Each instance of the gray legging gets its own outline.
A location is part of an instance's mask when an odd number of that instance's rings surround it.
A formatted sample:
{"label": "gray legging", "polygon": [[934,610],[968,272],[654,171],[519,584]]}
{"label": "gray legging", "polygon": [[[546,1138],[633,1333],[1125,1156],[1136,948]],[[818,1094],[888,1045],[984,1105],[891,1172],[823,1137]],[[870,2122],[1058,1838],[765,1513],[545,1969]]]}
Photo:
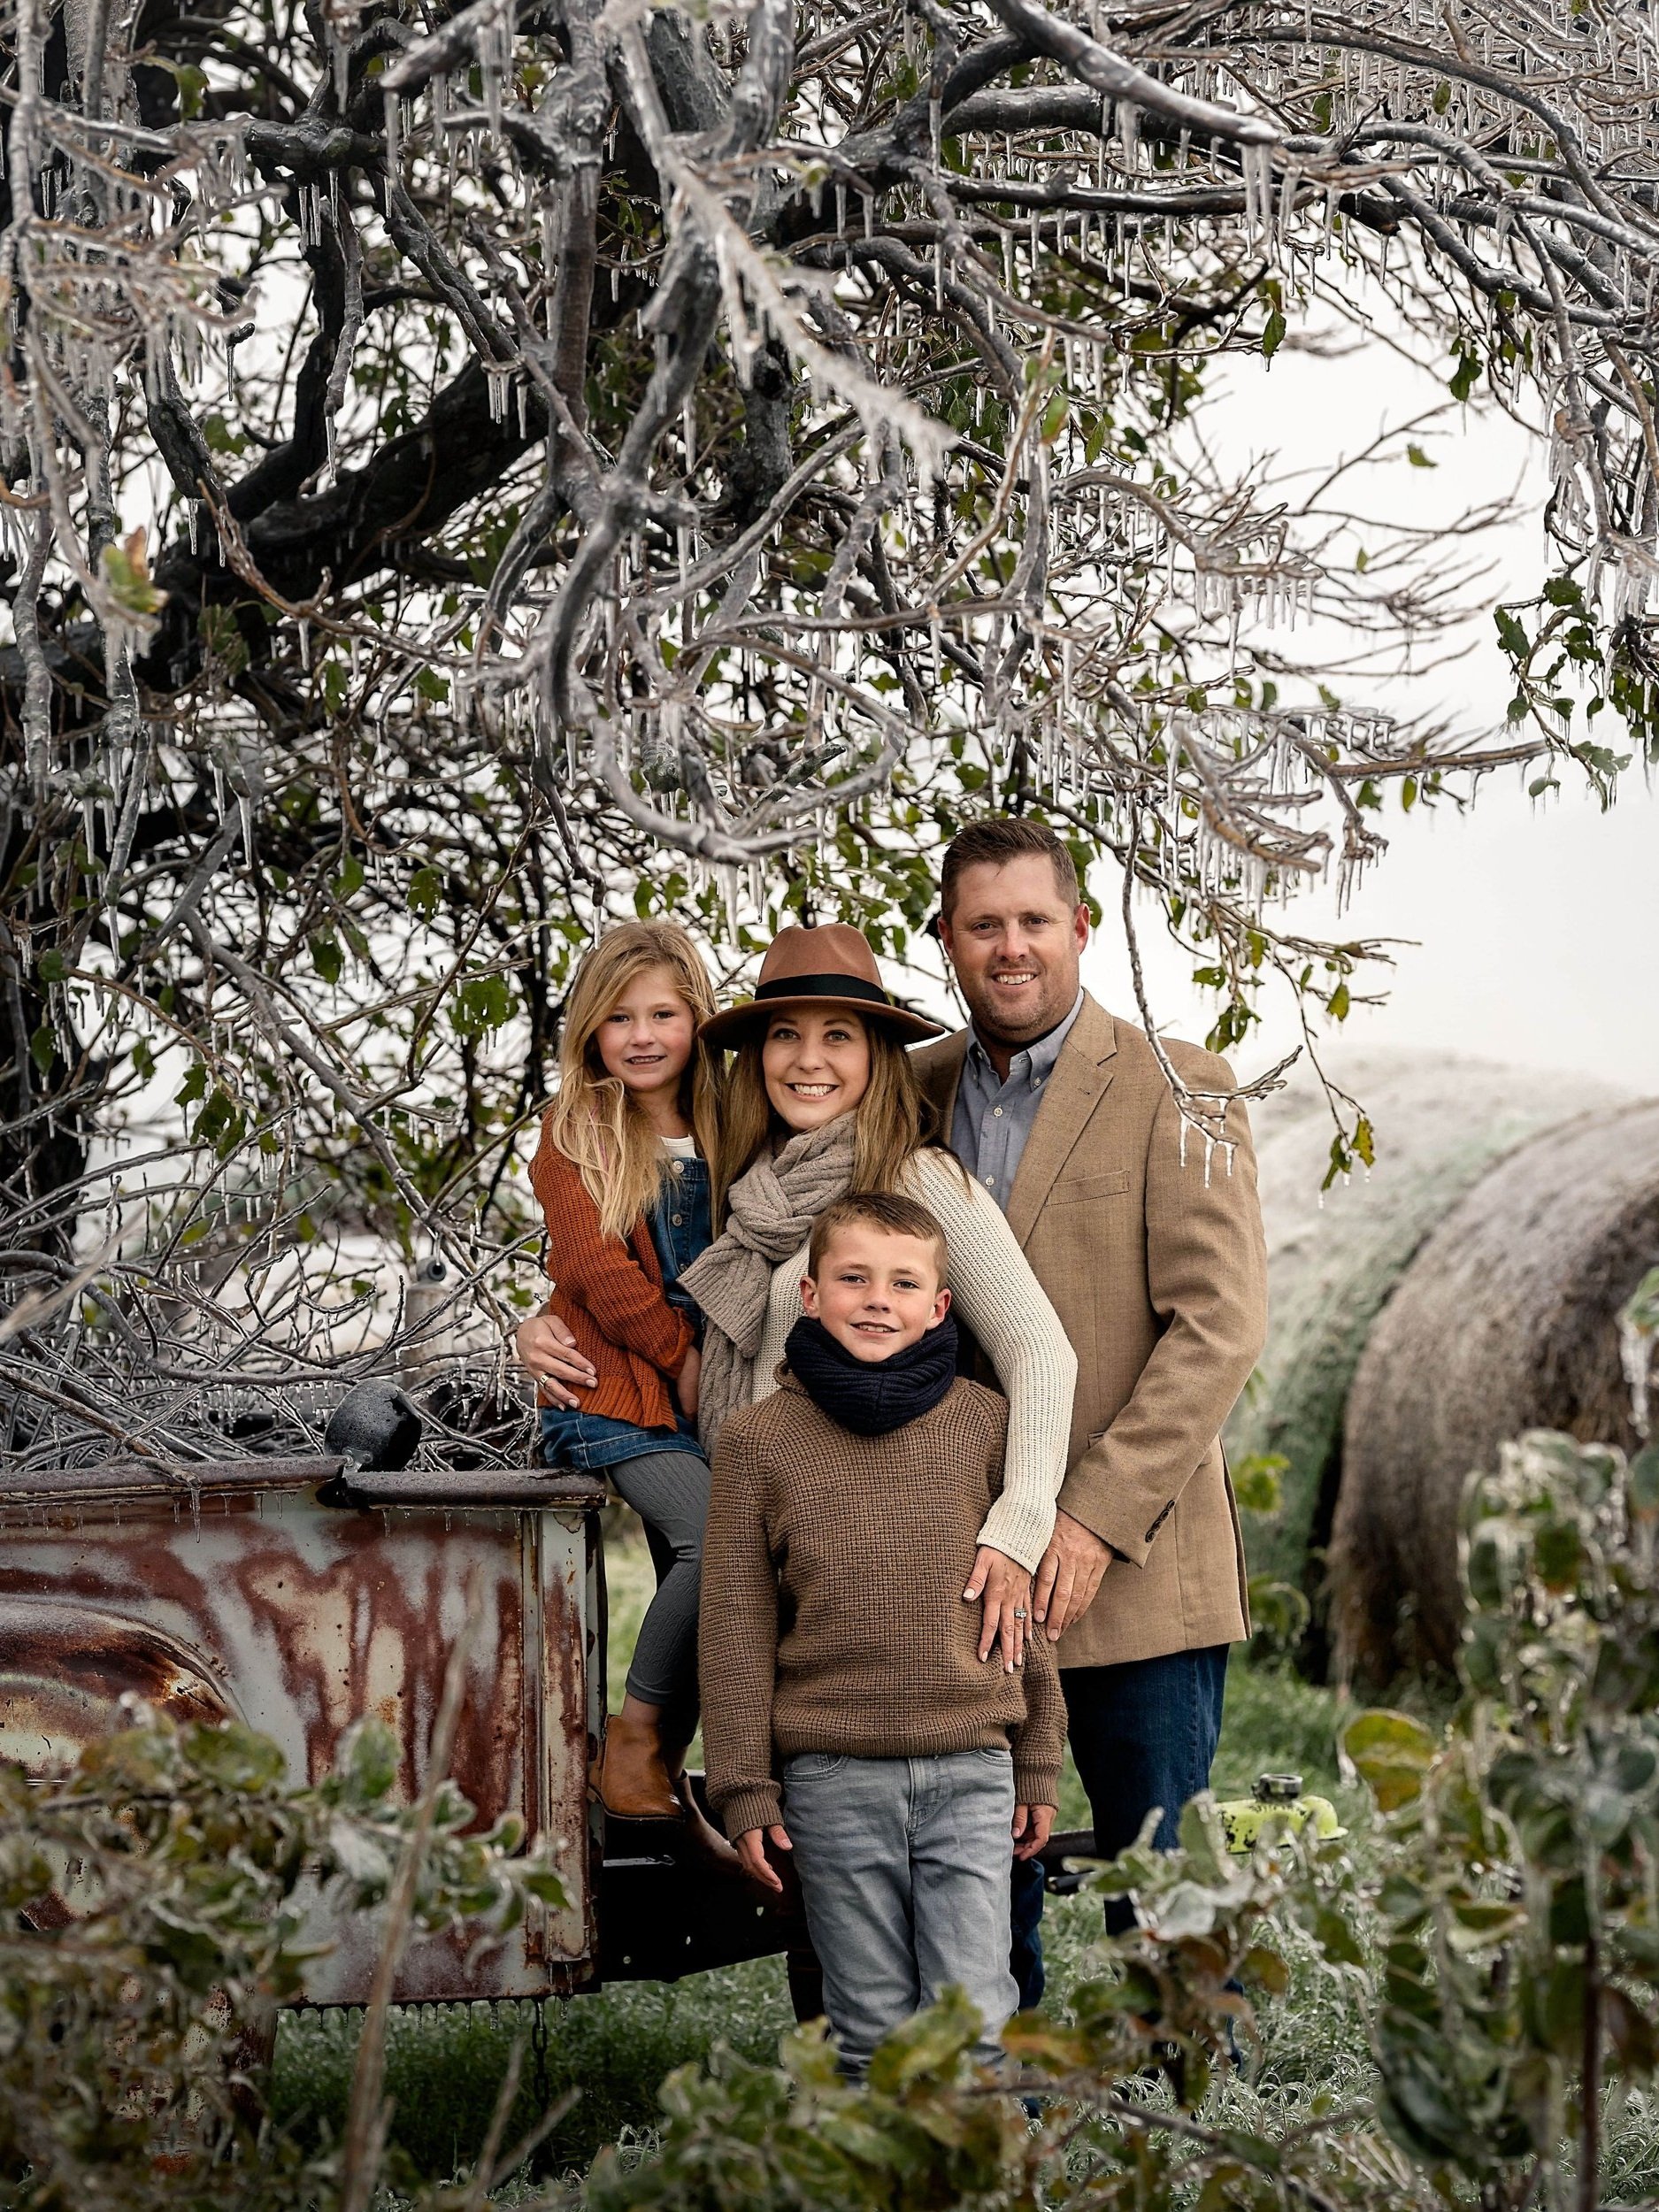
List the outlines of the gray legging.
{"label": "gray legging", "polygon": [[643,1521],[659,1586],[643,1618],[626,1683],[630,1695],[672,1710],[673,1722],[665,1715],[664,1734],[674,1735],[676,1722],[687,1742],[695,1728],[697,1706],[697,1640],[701,1558],[710,1488],[710,1467],[701,1455],[687,1450],[647,1453],[611,1465],[607,1471],[613,1487]]}

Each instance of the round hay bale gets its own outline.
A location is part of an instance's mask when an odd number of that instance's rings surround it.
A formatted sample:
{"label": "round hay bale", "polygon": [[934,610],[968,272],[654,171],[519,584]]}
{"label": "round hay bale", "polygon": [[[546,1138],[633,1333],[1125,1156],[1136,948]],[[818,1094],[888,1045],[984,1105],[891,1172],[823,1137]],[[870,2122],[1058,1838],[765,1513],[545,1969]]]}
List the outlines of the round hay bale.
{"label": "round hay bale", "polygon": [[1629,1396],[1620,1363],[1616,1314],[1659,1255],[1659,1101],[1605,1109],[1535,1138],[1506,1157],[1466,1194],[1417,1254],[1371,1331],[1348,1398],[1341,1484],[1331,1548],[1332,1605],[1339,1667],[1383,1683],[1402,1668],[1451,1666],[1462,1623],[1458,1536],[1460,1498],[1470,1472],[1494,1466],[1501,1441],[1537,1427],[1564,1431],[1578,1439],[1634,1447]]}
{"label": "round hay bale", "polygon": [[1324,1672],[1325,1557],[1340,1476],[1343,1416],[1350,1384],[1373,1321],[1415,1252],[1458,1198],[1501,1156],[1537,1132],[1618,1098],[1611,1087],[1571,1073],[1543,1073],[1432,1054],[1374,1052],[1338,1056],[1331,1072],[1366,1110],[1377,1133],[1378,1161],[1371,1173],[1321,1193],[1334,1128],[1326,1098],[1310,1070],[1300,1069],[1289,1086],[1255,1110],[1254,1123],[1269,1255],[1270,1334],[1257,1372],[1227,1428],[1230,1456],[1274,1453],[1286,1458],[1282,1513],[1272,1522],[1246,1524],[1250,1569],[1302,1586],[1316,1607],[1306,1664]]}

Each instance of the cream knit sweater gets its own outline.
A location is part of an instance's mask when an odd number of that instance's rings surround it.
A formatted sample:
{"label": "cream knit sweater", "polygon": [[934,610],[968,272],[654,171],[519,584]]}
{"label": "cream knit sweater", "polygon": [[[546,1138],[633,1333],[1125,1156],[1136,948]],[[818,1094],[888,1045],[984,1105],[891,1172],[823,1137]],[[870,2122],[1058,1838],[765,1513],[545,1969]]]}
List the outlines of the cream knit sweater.
{"label": "cream knit sweater", "polygon": [[[1064,1477],[1077,1366],[1075,1355],[996,1201],[941,1151],[927,1148],[916,1155],[908,1191],[939,1217],[949,1246],[949,1278],[956,1314],[977,1340],[996,1374],[1010,1408],[1003,1489],[979,1529],[979,1539],[1034,1571],[1052,1534],[1056,1495]],[[806,1245],[773,1271],[766,1324],[754,1366],[757,1403],[773,1391],[788,1332],[803,1313],[799,1286],[808,1266]]]}

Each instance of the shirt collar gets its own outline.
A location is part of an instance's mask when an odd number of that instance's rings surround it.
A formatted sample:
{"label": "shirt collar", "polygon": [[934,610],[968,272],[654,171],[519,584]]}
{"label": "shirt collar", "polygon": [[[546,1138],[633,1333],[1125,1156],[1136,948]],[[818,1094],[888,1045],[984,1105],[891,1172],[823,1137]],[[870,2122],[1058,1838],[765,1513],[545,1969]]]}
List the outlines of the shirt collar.
{"label": "shirt collar", "polygon": [[[1063,1021],[1028,1047],[1018,1049],[1010,1058],[1010,1079],[1023,1073],[1033,1089],[1048,1078],[1081,1010],[1085,994],[1080,986],[1076,1000]],[[975,1066],[1000,1081],[976,1030],[972,1030],[967,1055]]]}

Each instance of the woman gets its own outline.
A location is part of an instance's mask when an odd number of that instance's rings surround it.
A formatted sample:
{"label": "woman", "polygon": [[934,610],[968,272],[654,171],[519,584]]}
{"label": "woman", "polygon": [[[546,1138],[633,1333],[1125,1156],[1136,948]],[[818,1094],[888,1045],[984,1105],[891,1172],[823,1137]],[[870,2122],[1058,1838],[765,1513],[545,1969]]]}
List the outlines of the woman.
{"label": "woman", "polygon": [[624,1707],[608,1721],[596,1782],[605,1809],[615,1816],[700,1822],[683,1777],[685,1750],[695,1728],[698,1582],[710,1473],[689,1422],[696,1409],[697,1317],[679,1279],[710,1240],[710,1192],[705,1151],[715,1125],[710,1064],[694,1047],[697,1026],[714,1012],[710,977],[689,936],[672,923],[632,923],[608,931],[579,964],[565,1015],[557,1097],[546,1114],[530,1177],[547,1220],[549,1271],[556,1286],[549,1306],[591,1362],[595,1381],[580,1409],[545,1403],[541,1415],[547,1462],[603,1471],[644,1523],[660,1580],[632,1655]]}
{"label": "woman", "polygon": [[715,1140],[715,1202],[722,1233],[681,1279],[705,1317],[698,1426],[710,1454],[727,1413],[772,1391],[789,1329],[799,1317],[808,1239],[817,1213],[847,1189],[902,1190],[924,1202],[946,1228],[955,1310],[990,1361],[1010,1402],[1004,1488],[979,1531],[980,1549],[964,1596],[985,1596],[981,1657],[1000,1640],[1006,1665],[1022,1659],[1032,1577],[1052,1533],[1055,1496],[1064,1475],[1077,1361],[1000,1208],[937,1143],[905,1042],[943,1033],[940,1025],[896,1006],[880,983],[873,955],[860,931],[833,925],[782,931],[766,953],[755,1000],[703,1022],[699,1040],[709,1050],[734,1049]]}

